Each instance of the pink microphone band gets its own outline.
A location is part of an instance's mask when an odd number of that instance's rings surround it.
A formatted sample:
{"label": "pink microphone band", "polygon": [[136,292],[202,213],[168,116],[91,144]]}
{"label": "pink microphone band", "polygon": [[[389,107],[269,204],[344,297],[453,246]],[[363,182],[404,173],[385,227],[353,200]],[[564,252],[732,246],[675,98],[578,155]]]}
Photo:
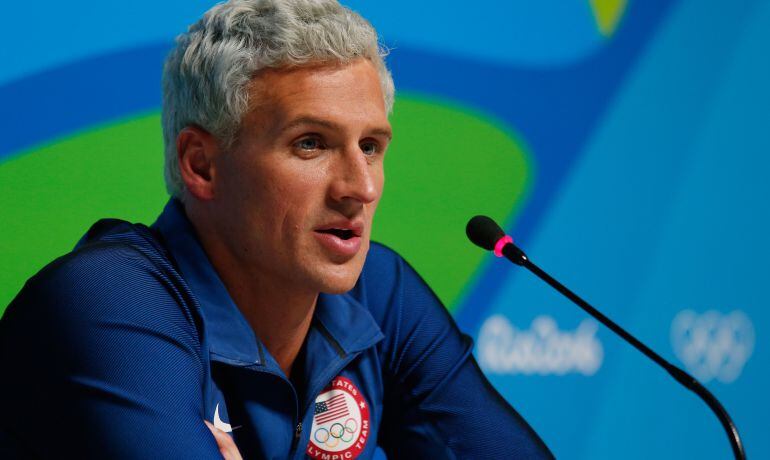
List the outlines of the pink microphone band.
{"label": "pink microphone band", "polygon": [[511,236],[507,235],[503,236],[496,242],[493,253],[498,257],[503,257],[503,255],[502,251],[505,245],[510,244],[508,243],[513,243],[513,240]]}

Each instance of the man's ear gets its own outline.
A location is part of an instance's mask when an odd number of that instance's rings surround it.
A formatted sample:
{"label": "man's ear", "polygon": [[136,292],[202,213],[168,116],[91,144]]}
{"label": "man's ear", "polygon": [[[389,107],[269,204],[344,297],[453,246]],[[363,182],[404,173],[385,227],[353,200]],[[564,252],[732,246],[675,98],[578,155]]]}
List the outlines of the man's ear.
{"label": "man's ear", "polygon": [[200,200],[211,200],[214,196],[214,179],[216,175],[214,158],[219,154],[219,146],[216,138],[206,130],[196,126],[189,126],[182,129],[178,135],[176,142],[178,159],[181,175],[187,190],[191,195]]}

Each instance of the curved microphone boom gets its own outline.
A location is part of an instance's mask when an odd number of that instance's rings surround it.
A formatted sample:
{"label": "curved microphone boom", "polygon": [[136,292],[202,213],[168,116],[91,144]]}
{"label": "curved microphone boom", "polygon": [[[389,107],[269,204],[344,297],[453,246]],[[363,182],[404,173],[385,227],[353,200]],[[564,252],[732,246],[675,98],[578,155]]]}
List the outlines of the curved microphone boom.
{"label": "curved microphone boom", "polygon": [[482,248],[494,252],[497,257],[505,257],[515,264],[523,266],[568,298],[584,310],[663,368],[678,382],[698,395],[716,415],[726,432],[730,441],[733,453],[737,460],[745,460],[745,452],[741,439],[735,426],[728,413],[714,395],[688,373],[667,361],[633,336],[531,262],[524,252],[514,244],[512,238],[506,234],[492,219],[486,216],[474,216],[468,223],[466,227],[466,234],[473,243]]}

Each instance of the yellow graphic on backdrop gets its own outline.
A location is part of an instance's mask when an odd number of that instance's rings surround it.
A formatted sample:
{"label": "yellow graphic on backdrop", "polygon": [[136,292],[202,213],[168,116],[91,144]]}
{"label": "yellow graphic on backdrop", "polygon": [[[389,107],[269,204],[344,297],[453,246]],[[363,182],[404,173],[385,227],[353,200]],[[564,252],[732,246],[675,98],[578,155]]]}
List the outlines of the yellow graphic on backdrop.
{"label": "yellow graphic on backdrop", "polygon": [[627,0],[589,0],[599,30],[603,36],[608,37],[613,35],[626,8],[627,4]]}

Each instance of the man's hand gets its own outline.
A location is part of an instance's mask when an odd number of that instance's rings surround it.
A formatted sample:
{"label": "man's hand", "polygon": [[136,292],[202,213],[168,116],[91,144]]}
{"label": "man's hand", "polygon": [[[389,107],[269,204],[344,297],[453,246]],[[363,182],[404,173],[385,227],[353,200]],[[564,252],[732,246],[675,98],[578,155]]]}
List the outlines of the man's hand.
{"label": "man's hand", "polygon": [[209,421],[203,420],[214,436],[220,451],[225,460],[243,460],[232,438],[225,432],[215,427]]}

